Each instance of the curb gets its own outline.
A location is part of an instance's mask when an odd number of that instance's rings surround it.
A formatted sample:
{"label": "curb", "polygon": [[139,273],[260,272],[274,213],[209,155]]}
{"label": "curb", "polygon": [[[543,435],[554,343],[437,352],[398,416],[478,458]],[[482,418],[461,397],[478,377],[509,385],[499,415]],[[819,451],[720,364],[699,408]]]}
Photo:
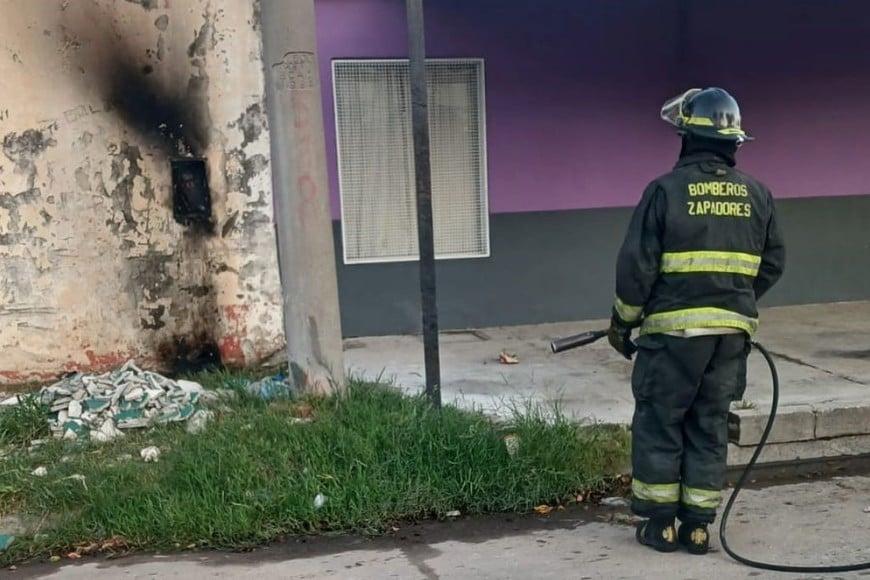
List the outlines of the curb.
{"label": "curb", "polygon": [[[840,402],[836,404],[798,405],[783,407],[778,411],[766,446],[757,463],[766,463],[852,456],[870,453],[870,404],[859,402]],[[729,412],[728,428],[729,434],[728,465],[745,465],[750,459],[756,448],[768,420],[768,411],[753,409],[742,409]]]}

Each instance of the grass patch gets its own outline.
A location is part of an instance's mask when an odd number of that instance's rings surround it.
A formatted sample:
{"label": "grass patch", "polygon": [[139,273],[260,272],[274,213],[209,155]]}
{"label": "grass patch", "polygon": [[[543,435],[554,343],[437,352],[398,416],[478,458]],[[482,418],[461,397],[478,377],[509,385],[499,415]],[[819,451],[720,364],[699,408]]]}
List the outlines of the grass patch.
{"label": "grass patch", "polygon": [[[147,432],[131,432],[123,439],[104,444],[53,440],[35,449],[19,447],[0,462],[0,515],[12,513],[42,524],[0,555],[2,564],[71,551],[76,547],[122,537],[125,549],[236,548],[253,547],[281,536],[347,532],[378,534],[408,519],[439,518],[456,509],[467,515],[528,510],[538,505],[569,502],[575,493],[604,492],[615,473],[628,461],[629,437],[625,428],[604,426],[581,427],[555,412],[528,405],[503,424],[495,424],[481,414],[451,408],[432,409],[422,397],[408,397],[393,388],[353,381],[344,395],[267,403],[244,393],[245,376],[224,373],[200,381],[208,385],[235,388],[238,397],[199,435],[189,435],[180,425],[169,425]],[[28,426],[8,440],[18,444],[35,432],[29,419],[6,417],[3,410],[0,423]],[[156,444],[162,452],[158,463],[144,463],[139,457],[140,448]],[[508,434],[519,444],[512,454],[504,442]],[[31,474],[38,465],[49,469],[43,478]],[[316,497],[326,498],[319,507]]]}
{"label": "grass patch", "polygon": [[22,399],[20,403],[0,410],[0,447],[29,445],[31,441],[49,436],[50,432],[46,417],[48,409],[33,398],[28,397]]}
{"label": "grass patch", "polygon": [[755,402],[744,399],[733,403],[733,408],[736,410],[749,410],[756,409],[757,405]]}

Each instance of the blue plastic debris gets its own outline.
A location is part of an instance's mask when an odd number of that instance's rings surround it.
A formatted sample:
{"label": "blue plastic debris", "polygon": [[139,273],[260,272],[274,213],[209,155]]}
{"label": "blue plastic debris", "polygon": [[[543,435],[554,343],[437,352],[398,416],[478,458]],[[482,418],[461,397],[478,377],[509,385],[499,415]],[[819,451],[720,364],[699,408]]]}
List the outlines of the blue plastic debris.
{"label": "blue plastic debris", "polygon": [[261,379],[252,383],[247,386],[247,391],[251,394],[259,397],[266,401],[277,399],[285,399],[293,396],[293,387],[288,379],[281,372],[273,376]]}

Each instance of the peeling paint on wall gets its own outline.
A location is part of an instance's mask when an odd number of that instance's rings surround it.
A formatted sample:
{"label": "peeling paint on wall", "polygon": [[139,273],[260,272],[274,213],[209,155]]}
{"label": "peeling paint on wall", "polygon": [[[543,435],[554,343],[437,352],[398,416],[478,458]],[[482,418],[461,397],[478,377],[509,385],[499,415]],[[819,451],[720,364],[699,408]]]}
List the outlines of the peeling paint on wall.
{"label": "peeling paint on wall", "polygon": [[[199,355],[232,365],[257,364],[283,348],[282,306],[272,214],[267,118],[264,112],[257,3],[222,3],[218,10],[205,0],[193,0],[182,7],[160,0],[78,3],[49,0],[25,5],[0,0],[0,8],[7,16],[0,24],[7,52],[0,52],[0,72],[9,84],[20,88],[0,110],[0,346],[5,354],[0,366],[0,383],[50,379],[69,370],[103,370],[131,357],[163,371]],[[196,156],[206,160],[215,227],[210,233],[187,228],[173,221],[170,158]],[[40,68],[22,67],[21,62],[40,62]]]}

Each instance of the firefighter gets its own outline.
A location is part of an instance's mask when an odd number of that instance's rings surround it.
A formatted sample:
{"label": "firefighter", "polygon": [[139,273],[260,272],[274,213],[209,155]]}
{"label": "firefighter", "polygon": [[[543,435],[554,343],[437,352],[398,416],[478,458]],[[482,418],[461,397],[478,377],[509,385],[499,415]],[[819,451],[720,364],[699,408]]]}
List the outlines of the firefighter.
{"label": "firefighter", "polygon": [[[735,99],[722,88],[692,89],[664,103],[661,118],[676,126],[683,145],[674,170],[650,182],[634,212],[616,262],[616,293],[608,336],[609,344],[629,360],[637,353],[630,382],[635,405],[632,423],[632,512],[644,518],[635,531],[638,542],[663,552],[676,551],[682,543],[692,554],[707,554],[709,544],[708,525],[714,521],[720,504],[727,456],[727,416],[731,402],[742,398],[746,387],[746,367],[752,337],[758,326],[757,302],[778,280],[784,271],[785,251],[772,194],[762,182],[735,168],[737,148],[752,138],[742,129],[740,109]],[[633,343],[632,331],[639,332]]]}

